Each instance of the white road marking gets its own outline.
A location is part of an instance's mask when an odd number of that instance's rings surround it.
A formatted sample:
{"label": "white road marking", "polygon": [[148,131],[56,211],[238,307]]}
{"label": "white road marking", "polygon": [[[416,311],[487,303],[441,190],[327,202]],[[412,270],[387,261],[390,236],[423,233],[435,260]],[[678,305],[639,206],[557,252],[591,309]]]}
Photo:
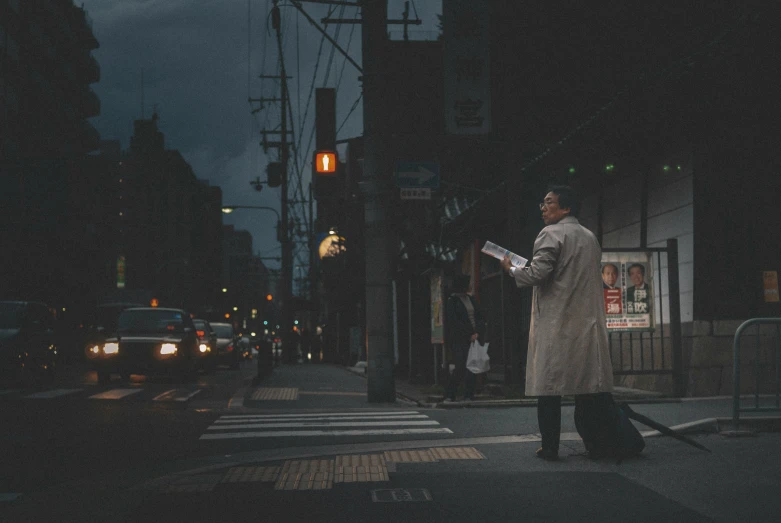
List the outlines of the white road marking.
{"label": "white road marking", "polygon": [[392,426],[424,426],[439,425],[439,422],[432,420],[426,421],[382,421],[360,422],[311,422],[289,423],[276,423],[272,422],[264,423],[256,423],[233,425],[212,425],[206,430],[222,430],[245,429],[280,428],[315,427],[369,427]]}
{"label": "white road marking", "polygon": [[317,417],[323,416],[332,417],[342,417],[346,416],[353,417],[371,416],[392,415],[420,414],[418,411],[399,411],[385,410],[387,411],[348,412],[326,413],[279,414],[267,415],[255,415],[251,414],[243,415],[229,415],[221,416],[220,419],[240,419],[248,417],[263,419]]}
{"label": "white road marking", "polygon": [[311,431],[275,431],[253,432],[223,433],[217,433],[205,434],[200,437],[201,440],[236,439],[243,438],[293,437],[345,436],[366,436],[389,435],[437,434],[452,434],[452,430],[445,428],[422,428],[420,429],[386,429],[350,430],[328,431],[315,430]]}
{"label": "white road marking", "polygon": [[188,389],[172,389],[155,397],[152,401],[174,401],[183,402],[188,400],[195,395],[199,393],[202,389],[197,389],[193,391]]}
{"label": "white road marking", "polygon": [[49,399],[57,397],[75,393],[84,390],[82,389],[53,389],[51,390],[45,391],[29,395],[23,397],[27,398],[40,399]]}
{"label": "white road marking", "polygon": [[117,400],[136,393],[141,392],[142,389],[138,388],[132,389],[112,389],[89,397],[92,399]]}
{"label": "white road marking", "polygon": [[247,418],[235,419],[222,419],[226,417],[224,416],[214,422],[221,424],[262,421],[293,421],[316,420],[366,420],[395,419],[426,419],[429,417],[421,413],[417,415],[410,415],[366,416],[362,417],[348,416],[319,416],[315,417],[275,418],[264,418],[247,414]]}

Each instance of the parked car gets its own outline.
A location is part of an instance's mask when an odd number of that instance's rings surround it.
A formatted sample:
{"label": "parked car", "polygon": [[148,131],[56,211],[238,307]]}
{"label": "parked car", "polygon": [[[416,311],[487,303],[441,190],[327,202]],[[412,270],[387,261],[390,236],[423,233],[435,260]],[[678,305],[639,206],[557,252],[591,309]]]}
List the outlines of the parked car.
{"label": "parked car", "polygon": [[99,382],[104,383],[109,381],[112,373],[118,373],[125,380],[132,374],[157,375],[172,375],[183,380],[191,380],[199,368],[200,360],[199,338],[191,318],[183,309],[140,307],[125,309],[118,317],[116,337],[106,339],[104,343],[95,345],[86,352],[98,375]]}
{"label": "parked car", "polygon": [[238,369],[243,358],[238,347],[238,338],[231,323],[210,323],[215,332],[217,337],[217,359],[218,363],[227,365],[233,369]]}
{"label": "parked car", "polygon": [[200,368],[207,374],[215,374],[217,366],[217,336],[210,324],[207,320],[199,319],[193,319],[193,323],[196,330],[199,340]]}
{"label": "parked car", "polygon": [[54,322],[54,315],[45,303],[25,301],[0,301],[0,374],[15,380],[25,381],[30,378],[53,379],[58,361],[57,347],[55,343]]}

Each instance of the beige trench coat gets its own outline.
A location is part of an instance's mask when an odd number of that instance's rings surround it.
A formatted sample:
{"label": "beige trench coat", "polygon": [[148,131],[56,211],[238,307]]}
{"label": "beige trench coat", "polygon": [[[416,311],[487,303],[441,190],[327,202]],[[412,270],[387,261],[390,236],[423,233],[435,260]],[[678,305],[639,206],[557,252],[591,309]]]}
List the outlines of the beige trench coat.
{"label": "beige trench coat", "polygon": [[544,227],[535,240],[533,258],[527,267],[515,269],[513,274],[517,287],[534,286],[525,389],[526,396],[554,396],[611,392],[613,383],[605,317],[601,273],[601,248],[594,234],[579,224],[577,218],[567,216],[557,223]]}

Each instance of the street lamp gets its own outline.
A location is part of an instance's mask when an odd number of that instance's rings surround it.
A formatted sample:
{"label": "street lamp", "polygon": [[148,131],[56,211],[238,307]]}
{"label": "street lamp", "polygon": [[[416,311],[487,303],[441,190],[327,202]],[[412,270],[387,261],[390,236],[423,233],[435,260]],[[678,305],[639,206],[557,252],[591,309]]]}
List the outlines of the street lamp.
{"label": "street lamp", "polygon": [[275,209],[271,207],[263,206],[257,206],[235,205],[229,206],[222,206],[222,212],[226,214],[230,214],[236,209],[250,209],[269,210],[275,213],[277,217],[278,222],[281,221],[280,218],[279,212]]}
{"label": "street lamp", "polygon": [[[281,323],[286,326],[282,333],[283,341],[283,346],[287,350],[292,350],[289,332],[289,327],[292,322],[292,248],[287,229],[287,224],[282,219],[278,211],[272,207],[264,206],[240,205],[227,205],[222,207],[222,213],[229,214],[238,209],[245,209],[266,210],[274,212],[277,218],[277,238],[281,245],[282,254],[281,259],[281,274],[282,278],[281,299]],[[258,362],[258,374],[254,382],[259,383],[263,375],[262,363],[263,359],[259,353]],[[285,200],[283,200],[283,212],[285,209]]]}

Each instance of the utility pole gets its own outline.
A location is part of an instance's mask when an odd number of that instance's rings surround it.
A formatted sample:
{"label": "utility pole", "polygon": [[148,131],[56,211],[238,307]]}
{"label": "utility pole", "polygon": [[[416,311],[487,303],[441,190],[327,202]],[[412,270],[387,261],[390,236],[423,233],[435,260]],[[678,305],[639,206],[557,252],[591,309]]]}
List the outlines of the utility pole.
{"label": "utility pole", "polygon": [[281,202],[281,222],[280,226],[282,283],[281,294],[282,305],[281,310],[281,322],[283,346],[288,363],[294,363],[297,355],[293,352],[291,332],[293,322],[292,299],[292,252],[291,237],[289,229],[288,204],[288,171],[289,157],[287,125],[287,106],[288,102],[287,81],[281,33],[281,14],[276,0],[274,0],[272,11],[272,25],[276,33],[280,61],[281,89],[281,124],[281,136],[280,161],[282,165]]}
{"label": "utility pole", "polygon": [[382,58],[387,51],[387,0],[365,0],[362,4],[362,42],[364,145],[364,175],[363,190],[365,202],[366,322],[368,402],[395,402],[392,301],[392,276],[391,265],[396,256],[395,237],[388,215],[388,204],[391,187],[390,158],[387,153],[391,136],[387,129],[387,111],[382,98]]}

